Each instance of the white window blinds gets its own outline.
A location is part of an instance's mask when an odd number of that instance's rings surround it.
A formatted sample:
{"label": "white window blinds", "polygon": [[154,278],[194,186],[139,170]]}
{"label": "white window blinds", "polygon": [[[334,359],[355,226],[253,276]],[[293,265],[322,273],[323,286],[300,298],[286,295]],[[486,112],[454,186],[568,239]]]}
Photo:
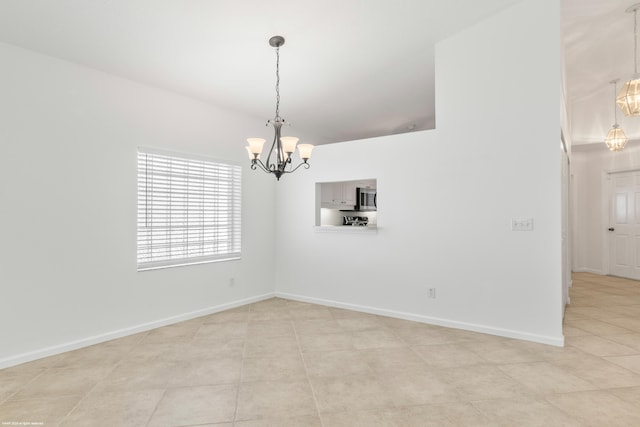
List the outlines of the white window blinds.
{"label": "white window blinds", "polygon": [[241,166],[180,154],[167,153],[146,149],[138,149],[138,204],[137,227],[137,260],[138,270],[240,258],[241,248]]}

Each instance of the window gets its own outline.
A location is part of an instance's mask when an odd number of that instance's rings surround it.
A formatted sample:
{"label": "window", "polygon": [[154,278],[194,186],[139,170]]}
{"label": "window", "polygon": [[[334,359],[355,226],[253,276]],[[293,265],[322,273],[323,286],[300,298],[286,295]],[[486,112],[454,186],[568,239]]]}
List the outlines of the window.
{"label": "window", "polygon": [[137,227],[137,265],[139,270],[233,259],[240,258],[241,242],[241,167],[196,156],[168,153],[155,150],[139,148],[138,153],[138,204]]}

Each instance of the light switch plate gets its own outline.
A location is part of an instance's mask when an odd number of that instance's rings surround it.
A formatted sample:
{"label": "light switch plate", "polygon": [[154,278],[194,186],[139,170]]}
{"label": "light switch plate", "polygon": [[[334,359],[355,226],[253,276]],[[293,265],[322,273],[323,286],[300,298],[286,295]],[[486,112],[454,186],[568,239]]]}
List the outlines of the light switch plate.
{"label": "light switch plate", "polygon": [[533,218],[524,218],[516,219],[512,218],[511,223],[511,230],[514,231],[532,231],[533,229]]}

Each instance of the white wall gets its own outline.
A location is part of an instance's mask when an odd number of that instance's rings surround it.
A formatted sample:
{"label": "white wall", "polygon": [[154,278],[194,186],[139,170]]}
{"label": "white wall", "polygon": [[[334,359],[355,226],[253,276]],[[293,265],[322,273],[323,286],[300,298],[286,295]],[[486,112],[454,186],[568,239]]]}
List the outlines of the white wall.
{"label": "white wall", "polygon": [[628,143],[623,151],[615,153],[609,151],[604,143],[578,147],[574,147],[572,159],[572,185],[573,207],[572,211],[574,228],[573,239],[573,271],[589,272],[600,274],[608,274],[607,267],[604,260],[603,246],[607,237],[608,219],[608,210],[607,191],[604,184],[607,172],[640,169],[640,145],[636,140]]}
{"label": "white wall", "polygon": [[[560,165],[558,161],[560,82],[559,2],[525,1],[436,45],[436,130],[316,147],[310,170],[284,177],[277,187],[277,225],[278,241],[276,290],[280,295],[531,340],[562,345],[561,220]],[[379,198],[378,232],[362,234],[319,233],[314,230],[314,183],[377,177]],[[531,232],[511,232],[510,218],[534,218],[535,229]],[[435,287],[437,299],[427,299],[427,288]]]}
{"label": "white wall", "polygon": [[[270,244],[275,237],[275,182],[245,168],[243,176],[243,241],[242,260],[136,273],[136,147],[145,146],[206,155],[247,164],[244,137],[264,133],[264,122],[256,118],[243,118],[199,102],[5,44],[0,44],[0,266],[0,368],[148,326],[175,316],[186,316],[274,293],[275,259]],[[229,287],[230,277],[235,278],[235,286]]]}

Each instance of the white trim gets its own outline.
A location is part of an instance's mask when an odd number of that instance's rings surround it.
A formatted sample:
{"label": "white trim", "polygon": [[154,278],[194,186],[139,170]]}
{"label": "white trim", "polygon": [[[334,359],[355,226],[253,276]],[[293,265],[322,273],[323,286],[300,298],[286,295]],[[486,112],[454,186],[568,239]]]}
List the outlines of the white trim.
{"label": "white trim", "polygon": [[600,275],[607,275],[601,270],[599,270],[587,268],[574,268],[573,271],[575,273],[590,273]]}
{"label": "white trim", "polygon": [[462,322],[454,321],[422,315],[353,304],[330,300],[303,296],[281,292],[276,292],[275,296],[281,298],[310,303],[362,312],[417,322],[440,326],[466,330],[534,342],[556,346],[560,347],[564,347],[564,336],[555,337],[527,333],[518,331]]}
{"label": "white trim", "polygon": [[320,233],[377,233],[378,227],[376,226],[314,226],[315,232]]}
{"label": "white trim", "polygon": [[78,349],[111,340],[131,335],[199,317],[268,299],[274,297],[274,293],[269,293],[257,296],[222,304],[141,324],[89,337],[20,354],[0,359],[0,369],[2,369],[43,358]]}
{"label": "white trim", "polygon": [[223,163],[236,166],[244,166],[244,164],[235,160],[231,160],[199,154],[189,152],[175,151],[156,148],[143,146],[138,146],[136,151],[145,153],[166,156],[177,157],[185,159],[200,161],[204,161],[218,163]]}
{"label": "white trim", "polygon": [[597,273],[605,275],[610,273],[610,234],[607,230],[610,226],[612,188],[611,174],[620,172],[603,171],[601,179],[601,198],[600,202],[601,206],[601,213],[602,253],[602,273]]}

